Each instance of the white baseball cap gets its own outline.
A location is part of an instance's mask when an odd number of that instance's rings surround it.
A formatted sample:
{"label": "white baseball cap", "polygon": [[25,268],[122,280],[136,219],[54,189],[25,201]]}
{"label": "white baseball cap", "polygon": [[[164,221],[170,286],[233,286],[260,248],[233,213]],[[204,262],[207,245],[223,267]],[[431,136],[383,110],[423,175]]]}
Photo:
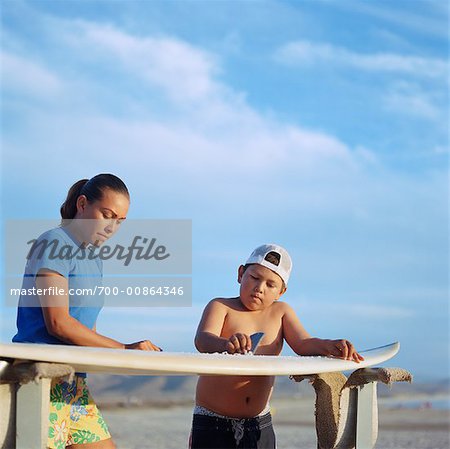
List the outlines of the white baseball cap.
{"label": "white baseball cap", "polygon": [[258,247],[253,251],[248,259],[247,258],[246,264],[258,264],[268,268],[280,276],[286,286],[288,282],[292,268],[292,260],[285,248],[275,244],[265,244]]}

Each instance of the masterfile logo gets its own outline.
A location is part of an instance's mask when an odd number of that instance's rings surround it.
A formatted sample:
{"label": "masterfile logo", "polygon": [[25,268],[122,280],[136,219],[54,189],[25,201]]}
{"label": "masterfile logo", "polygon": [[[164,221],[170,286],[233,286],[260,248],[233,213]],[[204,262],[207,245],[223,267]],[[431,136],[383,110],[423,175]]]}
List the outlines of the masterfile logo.
{"label": "masterfile logo", "polygon": [[[116,259],[123,262],[124,266],[128,266],[132,260],[147,260],[154,259],[157,261],[165,260],[170,256],[165,245],[157,245],[157,239],[153,238],[149,239],[142,236],[135,236],[130,245],[125,247],[119,244],[112,245],[105,243],[100,246],[98,240],[94,243],[75,245],[77,244],[62,244],[58,239],[49,240],[44,238],[31,240],[26,243],[32,246],[26,258],[28,260],[34,256],[39,260],[45,257],[51,260],[59,259],[64,260],[76,259],[79,260],[92,260],[98,258],[102,260],[107,260]],[[142,241],[141,245],[138,244]]]}
{"label": "masterfile logo", "polygon": [[[18,297],[27,296],[34,298],[27,306],[40,308],[39,292],[28,293],[27,289],[35,287],[34,279],[43,265],[38,260],[57,262],[48,265],[69,267],[67,292],[59,296],[69,296],[74,304],[81,307],[100,305],[117,307],[126,306],[188,307],[192,300],[192,220],[126,220],[116,232],[108,234],[102,220],[86,220],[73,220],[62,228],[59,222],[47,220],[8,220],[5,224],[5,272],[6,304],[16,306]],[[99,265],[97,273],[83,271],[83,267],[91,267]],[[55,293],[51,295],[55,298],[60,294]]]}
{"label": "masterfile logo", "polygon": [[[92,236],[92,229],[99,228],[98,220],[72,220],[70,225],[63,228],[70,238],[59,239],[52,235],[46,238],[46,232],[52,229],[61,229],[58,221],[44,220],[7,220],[5,226],[5,272],[9,275],[22,275],[26,263],[32,258],[46,257],[55,260],[98,260],[104,263],[104,273],[111,275],[190,275],[192,271],[192,220],[136,220],[128,219],[121,225],[120,229],[109,238],[98,239]],[[73,229],[82,230],[75,235]],[[83,235],[90,237],[83,239]]]}

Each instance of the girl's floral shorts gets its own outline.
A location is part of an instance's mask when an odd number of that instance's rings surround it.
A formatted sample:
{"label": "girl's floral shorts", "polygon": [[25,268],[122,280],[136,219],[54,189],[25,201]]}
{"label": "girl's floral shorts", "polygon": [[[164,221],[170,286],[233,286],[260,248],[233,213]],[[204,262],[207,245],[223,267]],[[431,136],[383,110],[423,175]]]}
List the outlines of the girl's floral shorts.
{"label": "girl's floral shorts", "polygon": [[101,414],[93,400],[88,390],[85,377],[75,376],[74,382],[69,383],[56,378],[52,381],[50,393],[50,402],[48,447],[52,449],[64,449],[67,445],[91,443],[111,438],[108,428]]}

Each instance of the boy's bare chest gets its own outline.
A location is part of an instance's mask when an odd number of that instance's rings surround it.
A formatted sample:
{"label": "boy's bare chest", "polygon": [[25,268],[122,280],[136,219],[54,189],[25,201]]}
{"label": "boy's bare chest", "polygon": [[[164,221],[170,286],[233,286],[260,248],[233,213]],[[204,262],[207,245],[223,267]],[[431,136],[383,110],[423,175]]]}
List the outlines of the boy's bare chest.
{"label": "boy's bare chest", "polygon": [[274,348],[269,352],[277,353],[282,343],[282,315],[273,312],[269,313],[252,313],[246,312],[232,311],[227,314],[221,333],[222,337],[227,338],[236,333],[243,333],[249,335],[258,332],[264,332],[265,334],[262,344],[266,345],[269,344]]}

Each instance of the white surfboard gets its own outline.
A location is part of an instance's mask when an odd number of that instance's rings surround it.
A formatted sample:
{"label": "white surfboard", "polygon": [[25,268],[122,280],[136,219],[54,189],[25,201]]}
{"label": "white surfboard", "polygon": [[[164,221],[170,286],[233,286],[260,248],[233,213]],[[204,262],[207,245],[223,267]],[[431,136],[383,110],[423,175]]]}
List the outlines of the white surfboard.
{"label": "white surfboard", "polygon": [[397,342],[388,345],[359,352],[366,359],[359,363],[341,359],[317,356],[281,356],[212,354],[165,352],[150,352],[144,351],[58,345],[14,343],[0,343],[0,359],[14,359],[69,364],[78,372],[85,372],[127,375],[200,375],[204,374],[221,375],[303,375],[330,372],[353,370],[379,364],[393,357],[399,350],[401,344]]}

